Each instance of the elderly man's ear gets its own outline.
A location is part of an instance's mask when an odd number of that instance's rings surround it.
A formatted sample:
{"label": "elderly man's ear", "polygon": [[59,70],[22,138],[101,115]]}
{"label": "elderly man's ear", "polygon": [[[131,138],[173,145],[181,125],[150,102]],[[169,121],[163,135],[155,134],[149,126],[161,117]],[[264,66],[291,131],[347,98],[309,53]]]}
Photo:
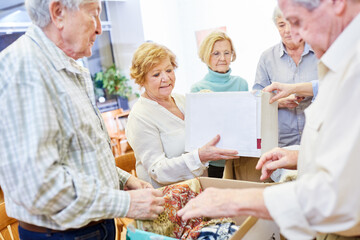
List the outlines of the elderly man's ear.
{"label": "elderly man's ear", "polygon": [[66,13],[66,7],[61,4],[60,2],[56,1],[52,1],[49,6],[49,10],[51,19],[53,23],[59,30],[63,29],[64,25],[64,17]]}
{"label": "elderly man's ear", "polygon": [[346,9],[347,1],[345,0],[333,0],[333,9],[336,15],[341,16],[339,15],[343,15]]}

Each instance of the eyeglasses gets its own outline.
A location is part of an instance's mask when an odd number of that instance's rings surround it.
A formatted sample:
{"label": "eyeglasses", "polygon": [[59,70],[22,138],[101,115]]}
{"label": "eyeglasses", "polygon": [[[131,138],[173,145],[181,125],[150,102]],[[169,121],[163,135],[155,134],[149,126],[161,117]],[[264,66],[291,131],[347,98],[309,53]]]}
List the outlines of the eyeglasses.
{"label": "eyeglasses", "polygon": [[226,51],[225,51],[222,53],[218,51],[214,51],[216,52],[211,53],[212,57],[216,58],[217,59],[221,57],[223,54],[224,58],[231,58],[232,54],[232,52]]}

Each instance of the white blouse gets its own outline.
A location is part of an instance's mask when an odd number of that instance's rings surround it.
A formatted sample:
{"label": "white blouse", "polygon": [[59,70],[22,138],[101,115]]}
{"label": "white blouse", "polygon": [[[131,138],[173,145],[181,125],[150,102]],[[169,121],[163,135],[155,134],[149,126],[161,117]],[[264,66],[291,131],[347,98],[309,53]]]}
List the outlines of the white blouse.
{"label": "white blouse", "polygon": [[[136,171],[139,178],[152,184],[155,188],[200,176],[203,174],[208,164],[204,164],[199,160],[198,149],[189,153],[185,153],[185,121],[181,119],[156,102],[146,98],[140,97],[133,107],[129,116],[126,128],[126,136],[130,145],[134,151],[136,159]],[[171,94],[180,112],[185,113],[185,96],[177,94]]]}

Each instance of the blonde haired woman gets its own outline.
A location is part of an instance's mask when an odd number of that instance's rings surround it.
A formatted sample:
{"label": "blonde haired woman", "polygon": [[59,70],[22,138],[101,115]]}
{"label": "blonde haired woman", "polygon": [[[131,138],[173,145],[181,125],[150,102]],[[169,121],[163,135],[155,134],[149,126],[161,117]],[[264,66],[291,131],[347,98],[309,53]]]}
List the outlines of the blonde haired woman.
{"label": "blonde haired woman", "polygon": [[155,43],[144,43],[138,48],[134,54],[130,74],[137,84],[145,88],[145,91],[133,107],[129,116],[126,131],[126,135],[129,142],[134,151],[136,159],[136,170],[139,178],[149,182],[155,187],[159,187],[180,181],[197,177],[202,175],[206,169],[210,160],[231,159],[236,157],[237,151],[233,150],[226,150],[215,147],[216,143],[220,140],[220,136],[217,136],[204,146],[192,152],[187,153],[184,151],[185,143],[185,124],[184,120],[185,100],[185,96],[172,93],[176,79],[174,70],[177,66],[175,55],[166,47]]}
{"label": "blonde haired woman", "polygon": [[[207,36],[200,45],[199,52],[199,57],[208,67],[208,73],[202,80],[192,85],[191,92],[198,92],[204,90],[209,90],[215,92],[240,91],[248,91],[248,86],[247,81],[240,77],[231,75],[230,63],[236,60],[236,53],[232,41],[226,33],[219,31],[214,31]],[[225,163],[225,159],[221,161],[210,162],[209,171],[209,177],[215,177],[222,178]]]}

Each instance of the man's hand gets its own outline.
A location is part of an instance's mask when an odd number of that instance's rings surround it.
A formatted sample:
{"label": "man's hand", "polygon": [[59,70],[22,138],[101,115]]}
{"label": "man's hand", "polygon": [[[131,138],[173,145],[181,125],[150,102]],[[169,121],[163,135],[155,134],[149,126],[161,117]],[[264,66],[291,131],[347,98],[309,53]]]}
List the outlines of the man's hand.
{"label": "man's hand", "polygon": [[277,169],[281,168],[290,169],[297,169],[298,151],[296,150],[288,150],[280,148],[275,148],[270,151],[267,152],[261,156],[256,166],[256,169],[259,170],[261,169],[262,174],[260,178],[260,180],[264,180],[270,177],[273,172]]}
{"label": "man's hand", "polygon": [[309,96],[313,96],[313,89],[312,84],[311,82],[307,82],[292,84],[288,84],[276,82],[273,82],[272,84],[264,88],[263,91],[267,92],[271,92],[275,91],[275,95],[271,98],[269,102],[270,104],[280,99],[285,98],[291,95],[291,94],[295,94],[298,99],[297,100],[298,102],[302,101],[303,98]]}
{"label": "man's hand", "polygon": [[268,92],[276,91],[274,96],[270,99],[270,104],[280,99],[285,98],[289,96],[294,93],[295,89],[295,88],[294,84],[286,84],[277,82],[273,82],[272,84],[264,88],[263,91]]}
{"label": "man's hand", "polygon": [[272,219],[265,205],[263,198],[263,188],[230,189],[207,188],[195,198],[190,200],[185,207],[178,211],[178,216],[182,217],[183,220],[186,220],[197,217],[209,217],[213,218],[226,217],[232,217],[244,215],[250,215],[267,219]]}
{"label": "man's hand", "polygon": [[137,190],[127,191],[130,195],[131,200],[129,209],[126,217],[130,218],[144,220],[155,219],[164,211],[164,207],[165,202],[162,191],[153,189],[140,189],[142,190]]}
{"label": "man's hand", "polygon": [[132,190],[143,189],[148,188],[153,189],[153,186],[149,183],[139,179],[133,176],[131,176],[127,181],[124,188],[126,189],[124,190]]}
{"label": "man's hand", "polygon": [[304,98],[298,97],[297,97],[293,94],[289,96],[288,97],[282,98],[278,100],[278,108],[286,108],[291,109],[296,108],[299,104]]}

